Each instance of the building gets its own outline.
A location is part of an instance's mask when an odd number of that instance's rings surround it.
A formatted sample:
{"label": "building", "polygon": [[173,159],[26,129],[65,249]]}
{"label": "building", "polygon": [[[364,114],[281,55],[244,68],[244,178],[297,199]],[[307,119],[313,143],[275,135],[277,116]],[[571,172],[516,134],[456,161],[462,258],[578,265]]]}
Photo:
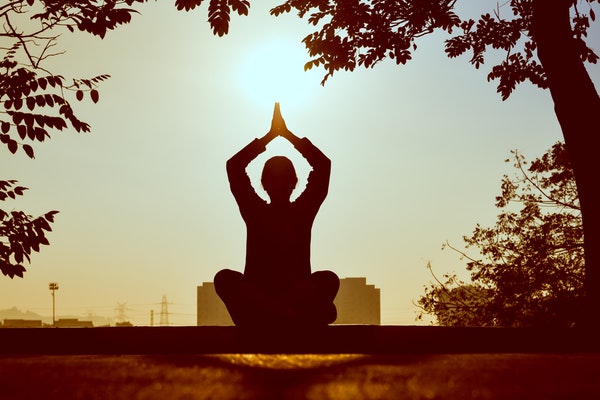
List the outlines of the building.
{"label": "building", "polygon": [[[334,324],[359,324],[380,325],[380,289],[366,283],[366,277],[352,277],[340,279],[340,287],[334,302],[338,312],[338,316]],[[197,288],[197,326],[227,326],[234,324],[224,304],[217,294],[213,282],[205,282]]]}
{"label": "building", "polygon": [[92,321],[83,321],[76,318],[63,318],[65,319],[60,319],[56,320],[54,326],[58,328],[74,328],[93,327],[93,325]]}
{"label": "building", "polygon": [[380,289],[370,284],[366,284],[366,277],[350,277],[348,278],[340,279],[340,287],[337,295],[334,301],[338,312],[338,316],[334,324],[358,324],[381,325],[380,312]]}
{"label": "building", "polygon": [[225,305],[217,294],[213,282],[204,282],[202,285],[197,287],[197,326],[205,326],[226,325],[224,326],[234,325]]}
{"label": "building", "polygon": [[14,319],[5,319],[2,326],[6,328],[40,328],[43,326],[41,320]]}

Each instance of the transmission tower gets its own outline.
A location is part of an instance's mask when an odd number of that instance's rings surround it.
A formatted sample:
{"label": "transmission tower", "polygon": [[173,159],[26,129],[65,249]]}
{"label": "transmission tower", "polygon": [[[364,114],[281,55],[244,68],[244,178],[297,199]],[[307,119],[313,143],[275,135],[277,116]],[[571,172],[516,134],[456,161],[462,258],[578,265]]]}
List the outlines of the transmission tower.
{"label": "transmission tower", "polygon": [[162,299],[160,317],[160,321],[159,325],[162,326],[167,326],[169,325],[168,312],[168,307],[167,302],[166,295],[163,295]]}
{"label": "transmission tower", "polygon": [[123,323],[127,321],[128,321],[127,310],[130,310],[129,309],[126,302],[120,303],[118,301],[116,309],[115,310],[117,314],[116,319],[117,323]]}

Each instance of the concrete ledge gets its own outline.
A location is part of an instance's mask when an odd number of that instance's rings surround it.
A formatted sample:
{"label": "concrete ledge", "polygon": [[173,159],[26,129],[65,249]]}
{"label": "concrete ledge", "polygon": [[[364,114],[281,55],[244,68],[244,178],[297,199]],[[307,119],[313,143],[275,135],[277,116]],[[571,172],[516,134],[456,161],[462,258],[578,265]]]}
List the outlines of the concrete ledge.
{"label": "concrete ledge", "polygon": [[109,327],[85,328],[0,328],[0,354],[201,354],[234,353],[305,353],[410,354],[445,353],[559,353],[600,352],[600,340],[590,331],[571,329],[462,328],[419,326],[334,325],[316,329],[284,329],[246,330],[230,326],[182,327]]}

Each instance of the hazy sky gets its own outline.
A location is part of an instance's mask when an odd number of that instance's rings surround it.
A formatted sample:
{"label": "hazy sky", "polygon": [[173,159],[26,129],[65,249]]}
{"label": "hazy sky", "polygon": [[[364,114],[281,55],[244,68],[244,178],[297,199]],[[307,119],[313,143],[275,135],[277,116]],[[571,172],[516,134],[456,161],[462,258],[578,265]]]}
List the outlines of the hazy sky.
{"label": "hazy sky", "polygon": [[[4,209],[22,209],[35,216],[50,210],[60,210],[49,238],[51,245],[34,254],[24,279],[0,277],[0,309],[14,307],[50,316],[52,303],[48,282],[60,283],[56,298],[57,316],[98,314],[114,318],[119,303],[126,303],[128,318],[135,324],[149,324],[151,309],[158,317],[162,296],[166,294],[172,325],[196,325],[196,286],[211,279],[220,268],[243,269],[246,230],[229,189],[224,162],[252,139],[261,136],[269,129],[273,103],[278,100],[290,131],[308,138],[333,160],[329,194],[314,223],[312,245],[312,269],[331,269],[341,277],[367,276],[367,282],[381,288],[382,324],[414,324],[418,309],[413,305],[431,278],[425,266],[429,260],[437,273],[464,271],[464,264],[455,253],[440,248],[446,240],[459,247],[478,222],[488,226],[495,221],[494,197],[499,194],[500,176],[513,170],[504,161],[515,148],[531,159],[539,156],[561,137],[549,93],[525,83],[504,103],[486,78],[490,64],[477,71],[464,59],[448,60],[443,51],[444,34],[434,34],[421,40],[413,60],[403,67],[386,61],[369,70],[335,74],[324,87],[319,85],[324,70],[302,71],[307,57],[299,40],[311,31],[308,25],[291,14],[280,18],[268,17],[268,9],[278,2],[253,3],[249,17],[233,17],[229,36],[214,38],[206,21],[206,4],[192,13],[177,12],[171,1],[145,4],[131,24],[110,33],[104,41],[81,34],[65,35],[59,44],[68,52],[46,64],[66,77],[92,77],[105,72],[113,77],[100,87],[100,102],[94,105],[88,98],[77,104],[76,114],[92,126],[92,134],[55,133],[50,141],[35,145],[36,159],[31,161],[21,152],[11,156],[5,149],[0,162],[2,179],[16,179],[31,189],[16,202],[0,204]],[[267,153],[250,168],[255,181],[266,155],[293,153],[281,142],[272,144]],[[588,68],[598,88],[600,80],[599,66]],[[295,157],[302,183],[307,168]],[[597,53],[600,49],[597,31],[591,33]],[[497,2],[489,1],[482,7],[492,9]]]}

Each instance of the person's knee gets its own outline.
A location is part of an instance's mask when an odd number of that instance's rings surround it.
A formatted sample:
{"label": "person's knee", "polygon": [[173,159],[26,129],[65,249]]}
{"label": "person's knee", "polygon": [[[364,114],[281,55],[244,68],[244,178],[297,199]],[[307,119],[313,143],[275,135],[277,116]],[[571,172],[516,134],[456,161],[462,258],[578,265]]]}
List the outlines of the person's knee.
{"label": "person's knee", "polygon": [[217,293],[221,298],[226,297],[240,285],[243,280],[243,276],[240,272],[227,269],[223,269],[216,274],[214,278],[214,283],[215,289]]}
{"label": "person's knee", "polygon": [[313,278],[317,286],[321,292],[326,294],[335,296],[339,288],[340,283],[339,278],[334,272],[327,270],[319,271],[313,273]]}

